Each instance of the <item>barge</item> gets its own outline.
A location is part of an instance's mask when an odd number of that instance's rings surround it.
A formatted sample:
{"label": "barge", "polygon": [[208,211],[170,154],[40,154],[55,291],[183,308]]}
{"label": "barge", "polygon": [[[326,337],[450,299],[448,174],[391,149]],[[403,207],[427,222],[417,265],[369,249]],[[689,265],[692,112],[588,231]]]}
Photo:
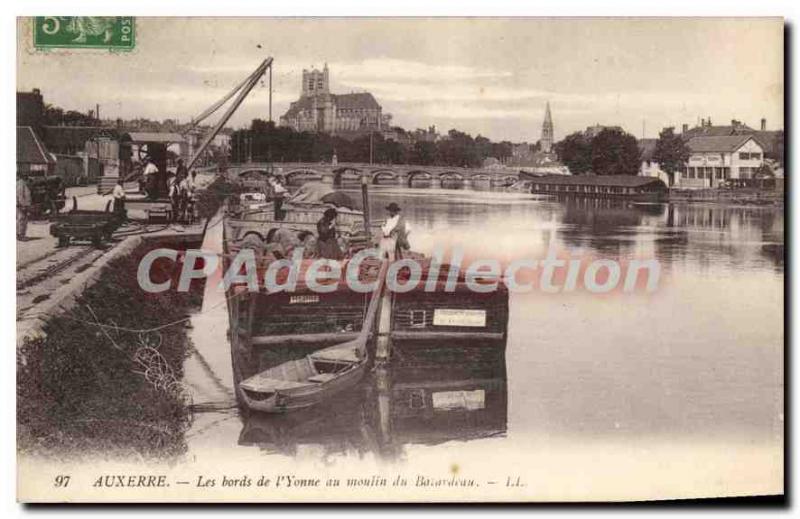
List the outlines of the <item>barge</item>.
{"label": "barge", "polygon": [[628,175],[552,175],[538,176],[520,171],[520,179],[530,190],[532,194],[597,198],[621,199],[642,202],[662,202],[667,200],[669,190],[665,183],[659,178]]}
{"label": "barge", "polygon": [[[281,412],[318,404],[338,392],[358,383],[362,373],[375,358],[388,359],[394,344],[466,342],[478,346],[505,350],[508,317],[508,290],[501,282],[492,292],[476,293],[468,288],[462,271],[448,282],[450,265],[433,266],[430,258],[414,252],[403,253],[404,259],[413,258],[419,262],[423,279],[433,278],[427,285],[436,289],[428,292],[423,284],[403,294],[385,289],[383,277],[393,260],[374,257],[358,258],[357,272],[359,283],[376,285],[377,289],[369,294],[354,290],[346,275],[355,255],[375,245],[363,212],[337,192],[336,203],[306,197],[285,203],[282,208],[287,213],[276,220],[274,202],[269,201],[245,208],[230,203],[223,219],[223,265],[226,273],[233,258],[244,248],[254,249],[257,261],[258,289],[254,290],[242,282],[232,283],[227,290],[232,367],[237,400],[241,407],[254,411]],[[341,219],[338,223],[344,259],[338,261],[340,278],[328,280],[325,292],[309,288],[304,274],[317,259],[303,256],[299,269],[301,274],[292,290],[267,291],[263,280],[274,261],[287,263],[291,252],[276,242],[278,230],[295,236],[308,232],[328,207],[336,207]],[[323,361],[332,352],[348,352],[346,363],[333,369]],[[406,281],[407,271],[401,269],[397,275],[400,285]],[[287,266],[277,276],[279,283],[285,280]]]}

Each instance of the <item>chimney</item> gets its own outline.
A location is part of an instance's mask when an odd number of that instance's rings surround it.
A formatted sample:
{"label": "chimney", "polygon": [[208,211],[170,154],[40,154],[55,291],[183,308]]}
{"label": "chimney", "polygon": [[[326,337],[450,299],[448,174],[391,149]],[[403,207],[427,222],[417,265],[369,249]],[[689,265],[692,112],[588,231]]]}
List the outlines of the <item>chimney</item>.
{"label": "chimney", "polygon": [[712,126],[712,124],[710,116],[707,119],[707,126],[710,127]]}
{"label": "chimney", "polygon": [[683,123],[682,128],[682,133],[687,133],[688,131],[688,125],[687,123]]}
{"label": "chimney", "polygon": [[706,125],[705,119],[703,118],[701,118],[701,122],[700,126],[703,127],[707,126]]}
{"label": "chimney", "polygon": [[761,120],[761,126],[760,124],[761,131],[766,131],[766,120],[767,119],[763,118]]}

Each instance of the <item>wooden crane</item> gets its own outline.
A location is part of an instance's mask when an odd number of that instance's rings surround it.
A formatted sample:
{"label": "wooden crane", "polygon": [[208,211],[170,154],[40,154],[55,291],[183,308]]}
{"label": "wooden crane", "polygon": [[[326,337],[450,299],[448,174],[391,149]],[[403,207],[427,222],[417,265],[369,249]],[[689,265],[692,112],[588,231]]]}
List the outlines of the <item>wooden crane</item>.
{"label": "wooden crane", "polygon": [[205,136],[201,144],[190,159],[186,166],[190,170],[199,158],[242,103],[247,96],[266,72],[269,70],[270,112],[271,114],[272,70],[273,57],[269,57],[262,62],[244,81],[239,84],[225,96],[210,107],[193,120],[188,130],[195,127],[202,121],[215,112],[235,95],[237,96],[234,101],[214,127],[209,134]]}

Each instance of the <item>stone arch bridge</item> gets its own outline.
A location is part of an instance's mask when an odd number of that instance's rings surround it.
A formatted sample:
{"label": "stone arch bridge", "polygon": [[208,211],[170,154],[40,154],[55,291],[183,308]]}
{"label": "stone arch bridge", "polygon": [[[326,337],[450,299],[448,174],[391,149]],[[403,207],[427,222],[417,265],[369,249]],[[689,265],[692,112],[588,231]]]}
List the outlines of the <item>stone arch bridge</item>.
{"label": "stone arch bridge", "polygon": [[466,187],[475,184],[497,186],[509,185],[519,180],[519,172],[512,169],[492,169],[434,166],[398,165],[387,165],[352,163],[327,164],[323,163],[243,163],[228,165],[228,172],[239,174],[252,171],[273,172],[283,175],[289,184],[315,180],[339,186],[346,182],[356,182],[366,175],[371,184],[381,184],[392,183],[410,187],[415,180],[427,181],[431,187],[441,187],[443,183],[452,183]]}

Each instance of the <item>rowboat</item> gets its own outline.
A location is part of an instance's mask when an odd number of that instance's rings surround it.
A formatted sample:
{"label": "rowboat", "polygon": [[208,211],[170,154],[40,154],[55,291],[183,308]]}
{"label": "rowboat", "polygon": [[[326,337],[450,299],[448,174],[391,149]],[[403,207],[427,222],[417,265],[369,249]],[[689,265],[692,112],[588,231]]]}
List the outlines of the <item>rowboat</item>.
{"label": "rowboat", "polygon": [[484,356],[479,360],[469,354],[474,351],[470,344],[451,343],[458,355],[447,362],[437,354],[438,350],[414,351],[389,367],[370,369],[358,385],[320,406],[281,415],[251,413],[244,417],[238,444],[244,446],[257,446],[267,451],[292,456],[312,445],[326,454],[349,453],[357,452],[359,456],[374,455],[387,460],[403,458],[405,449],[411,445],[436,445],[449,442],[504,436],[507,432],[507,379],[504,354]]}
{"label": "rowboat", "polygon": [[378,276],[378,283],[372,294],[362,329],[355,339],[322,349],[300,359],[289,361],[265,370],[240,382],[239,393],[245,405],[252,410],[271,413],[280,413],[309,407],[315,405],[332,396],[357,384],[363,376],[368,365],[367,343],[372,333],[384,286],[388,262],[383,260]]}

